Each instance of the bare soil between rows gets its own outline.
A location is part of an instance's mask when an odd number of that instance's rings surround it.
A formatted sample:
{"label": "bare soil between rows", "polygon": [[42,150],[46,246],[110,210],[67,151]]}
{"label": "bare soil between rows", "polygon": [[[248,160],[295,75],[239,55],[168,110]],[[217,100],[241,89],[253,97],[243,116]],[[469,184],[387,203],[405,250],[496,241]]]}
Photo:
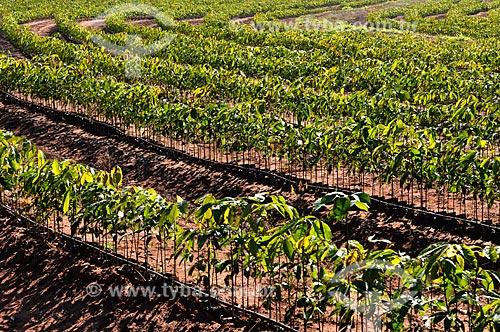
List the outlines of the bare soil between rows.
{"label": "bare soil between rows", "polygon": [[17,59],[21,59],[25,58],[24,54],[0,33],[0,53],[2,53],[10,56]]}
{"label": "bare soil between rows", "polygon": [[76,331],[83,332],[90,331],[231,331],[268,331],[268,327],[247,319],[229,319],[227,310],[209,303],[183,297],[173,301],[167,298],[157,297],[112,297],[107,291],[96,297],[89,296],[86,291],[88,284],[97,283],[105,290],[111,287],[122,285],[137,285],[144,283],[139,273],[79,246],[77,247],[61,240],[48,237],[38,228],[26,228],[0,211],[0,312],[0,331]]}

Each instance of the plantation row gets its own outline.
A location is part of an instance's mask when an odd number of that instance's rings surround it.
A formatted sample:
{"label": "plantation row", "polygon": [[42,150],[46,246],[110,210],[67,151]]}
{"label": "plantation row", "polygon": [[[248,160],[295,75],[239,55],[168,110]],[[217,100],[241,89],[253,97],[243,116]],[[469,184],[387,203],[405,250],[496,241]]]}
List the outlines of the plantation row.
{"label": "plantation row", "polygon": [[[123,58],[111,56],[92,44],[73,44],[54,38],[41,38],[22,28],[12,18],[4,17],[2,29],[8,38],[28,53],[43,55],[29,61],[17,61],[7,58],[2,59],[0,84],[3,89],[48,102],[68,111],[78,110],[90,116],[97,116],[126,130],[134,129],[168,146],[179,147],[171,140],[200,144],[198,155],[222,159],[218,154],[238,154],[239,162],[300,176],[309,180],[357,190],[390,184],[391,190],[382,188],[377,194],[395,196],[394,187],[411,191],[405,201],[437,210],[428,202],[434,188],[440,194],[453,193],[445,210],[462,213],[471,198],[467,213],[468,218],[497,219],[489,213],[498,209],[500,171],[498,153],[498,105],[495,101],[498,89],[498,72],[492,48],[485,42],[477,42],[463,52],[457,48],[464,45],[453,39],[436,43],[423,40],[416,44],[410,36],[391,37],[380,34],[358,33],[302,36],[297,32],[282,33],[286,46],[279,48],[250,48],[230,38],[219,40],[212,38],[216,32],[232,31],[229,27],[202,26],[198,33],[184,25],[171,28],[181,34],[157,57],[143,59],[143,77],[139,80],[125,77]],[[160,38],[164,32],[126,24],[122,18],[108,19],[113,30],[145,35],[152,39]],[[57,18],[61,31],[83,42],[88,41],[90,33],[67,19]],[[339,180],[338,169],[369,182],[351,185]],[[250,45],[258,35],[243,27],[241,31]],[[242,75],[260,75],[269,70],[276,59],[283,59],[264,78]],[[331,55],[332,47],[327,45],[343,45],[337,57]],[[365,59],[356,53],[363,48],[374,57]],[[399,45],[392,54],[387,51],[386,43]],[[230,66],[231,54],[242,61]],[[304,46],[307,39],[309,44],[320,45],[312,50]],[[411,42],[416,49],[409,54],[405,53]],[[276,35],[264,32],[259,35],[277,39]],[[212,57],[198,59],[196,53]],[[252,61],[252,50],[259,61]]]}
{"label": "plantation row", "polygon": [[[496,290],[500,282],[500,275],[493,268],[498,262],[500,247],[479,247],[440,243],[430,246],[414,259],[391,250],[367,250],[355,241],[340,245],[335,243],[329,226],[330,222],[343,222],[352,205],[365,210],[369,201],[367,194],[347,195],[332,192],[316,202],[314,211],[328,210],[326,217],[302,216],[281,197],[261,195],[250,197],[217,199],[209,195],[201,198],[192,206],[180,199],[170,203],[153,190],[134,187],[121,187],[121,170],[101,171],[69,161],[50,160],[30,142],[0,130],[0,201],[43,225],[51,226],[56,230],[71,229],[71,235],[84,238],[89,237],[123,255],[139,259],[157,268],[194,282],[203,289],[209,290],[216,286],[229,286],[233,291],[242,286],[266,285],[267,295],[257,299],[232,292],[231,300],[246,307],[257,309],[270,315],[297,324],[300,316],[304,321],[304,329],[314,322],[320,328],[329,322],[345,326],[363,323],[362,312],[366,320],[372,313],[360,309],[363,305],[368,308],[377,303],[397,303],[383,317],[383,325],[393,331],[403,331],[423,322],[427,328],[443,327],[448,330],[491,331],[500,328],[500,295]],[[379,297],[370,299],[367,294],[375,291]],[[134,257],[128,246],[136,248]],[[165,268],[170,261],[171,272]]]}

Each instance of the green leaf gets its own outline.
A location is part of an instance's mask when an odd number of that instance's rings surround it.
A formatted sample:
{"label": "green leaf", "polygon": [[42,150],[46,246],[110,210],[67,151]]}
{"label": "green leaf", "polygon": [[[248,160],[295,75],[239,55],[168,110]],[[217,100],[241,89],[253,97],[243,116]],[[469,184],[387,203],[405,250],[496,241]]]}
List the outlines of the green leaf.
{"label": "green leaf", "polygon": [[323,232],[323,235],[326,240],[331,241],[332,239],[332,232],[330,226],[324,222],[321,222],[321,228]]}
{"label": "green leaf", "polygon": [[0,186],[10,191],[13,190],[12,184],[5,178],[1,176],[0,177]]}
{"label": "green leaf", "polygon": [[59,162],[56,160],[55,159],[52,163],[52,170],[55,176],[56,174],[56,176],[60,175],[61,171],[60,172]]}
{"label": "green leaf", "polygon": [[483,251],[484,256],[490,260],[494,263],[495,263],[498,261],[499,257],[499,254],[498,249],[492,246],[487,246]]}
{"label": "green leaf", "polygon": [[361,203],[363,202],[356,201],[355,204],[355,206],[362,210],[367,211],[368,213],[369,208],[367,204],[365,203]]}
{"label": "green leaf", "polygon": [[335,218],[339,221],[343,220],[346,217],[351,206],[351,202],[349,198],[347,197],[342,197],[335,200],[333,212],[334,212]]}
{"label": "green leaf", "polygon": [[468,246],[466,245],[460,245],[459,248],[462,252],[464,256],[464,257],[468,263],[477,268],[478,262],[473,250]]}
{"label": "green leaf", "polygon": [[355,194],[359,199],[360,202],[370,204],[371,202],[370,197],[367,193],[361,192]]}
{"label": "green leaf", "polygon": [[293,246],[293,245],[289,239],[285,239],[283,242],[283,249],[285,254],[290,261],[293,261],[294,256],[295,252]]}
{"label": "green leaf", "polygon": [[71,190],[67,190],[64,196],[63,201],[63,213],[66,214],[68,213],[70,204],[71,194]]}
{"label": "green leaf", "polygon": [[259,247],[255,240],[252,237],[248,243],[248,249],[251,254],[255,257],[257,256],[259,251]]}
{"label": "green leaf", "polygon": [[122,171],[120,167],[116,167],[111,170],[111,185],[117,188],[117,187],[121,186],[123,179],[123,175]]}
{"label": "green leaf", "polygon": [[81,178],[80,183],[82,185],[84,185],[86,183],[91,183],[93,180],[93,176],[88,172],[84,172]]}
{"label": "green leaf", "polygon": [[38,164],[38,168],[42,169],[44,166],[46,162],[46,158],[44,153],[40,150],[38,150],[38,156],[37,154]]}

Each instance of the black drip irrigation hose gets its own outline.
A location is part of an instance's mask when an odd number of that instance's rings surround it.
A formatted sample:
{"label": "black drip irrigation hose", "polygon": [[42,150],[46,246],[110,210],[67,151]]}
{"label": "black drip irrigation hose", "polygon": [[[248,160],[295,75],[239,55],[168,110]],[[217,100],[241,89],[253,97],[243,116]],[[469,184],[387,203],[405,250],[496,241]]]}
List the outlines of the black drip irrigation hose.
{"label": "black drip irrigation hose", "polygon": [[[341,191],[348,194],[356,193],[350,189],[338,187],[331,187],[312,183],[311,181],[250,166],[239,165],[215,161],[193,156],[185,152],[168,147],[162,146],[150,140],[129,135],[119,128],[108,123],[93,119],[87,116],[73,112],[64,111],[41,105],[22,99],[0,89],[0,98],[7,102],[17,104],[37,113],[43,114],[53,120],[62,122],[79,127],[89,132],[97,135],[115,137],[123,141],[168,157],[172,159],[177,159],[217,169],[222,169],[241,178],[260,181],[262,183],[270,184],[276,187],[286,189],[287,186],[298,186],[307,182],[307,188],[316,193],[323,194],[334,191]],[[434,226],[443,222],[453,223],[457,225],[467,225],[481,231],[482,239],[488,239],[494,241],[499,241],[500,226],[490,224],[467,218],[462,218],[452,214],[433,212],[423,208],[418,208],[402,203],[392,203],[383,198],[371,196],[371,206],[375,209],[389,209],[402,214],[411,213],[416,216],[418,215],[429,218]]]}
{"label": "black drip irrigation hose", "polygon": [[14,218],[18,218],[27,224],[32,225],[56,236],[70,243],[77,244],[85,247],[98,254],[103,255],[110,260],[123,263],[136,269],[142,270],[149,275],[164,281],[168,281],[171,285],[180,287],[190,291],[189,294],[197,294],[197,296],[213,301],[224,307],[229,311],[233,310],[239,312],[240,315],[252,318],[257,322],[259,321],[267,323],[275,328],[274,331],[279,331],[298,332],[300,331],[293,328],[259,313],[223,300],[196,287],[185,284],[166,275],[153,270],[146,266],[140,264],[125,257],[118,255],[94,245],[90,243],[68,235],[64,233],[55,231],[49,227],[42,225],[27,217],[18,213],[0,202],[0,209]]}

